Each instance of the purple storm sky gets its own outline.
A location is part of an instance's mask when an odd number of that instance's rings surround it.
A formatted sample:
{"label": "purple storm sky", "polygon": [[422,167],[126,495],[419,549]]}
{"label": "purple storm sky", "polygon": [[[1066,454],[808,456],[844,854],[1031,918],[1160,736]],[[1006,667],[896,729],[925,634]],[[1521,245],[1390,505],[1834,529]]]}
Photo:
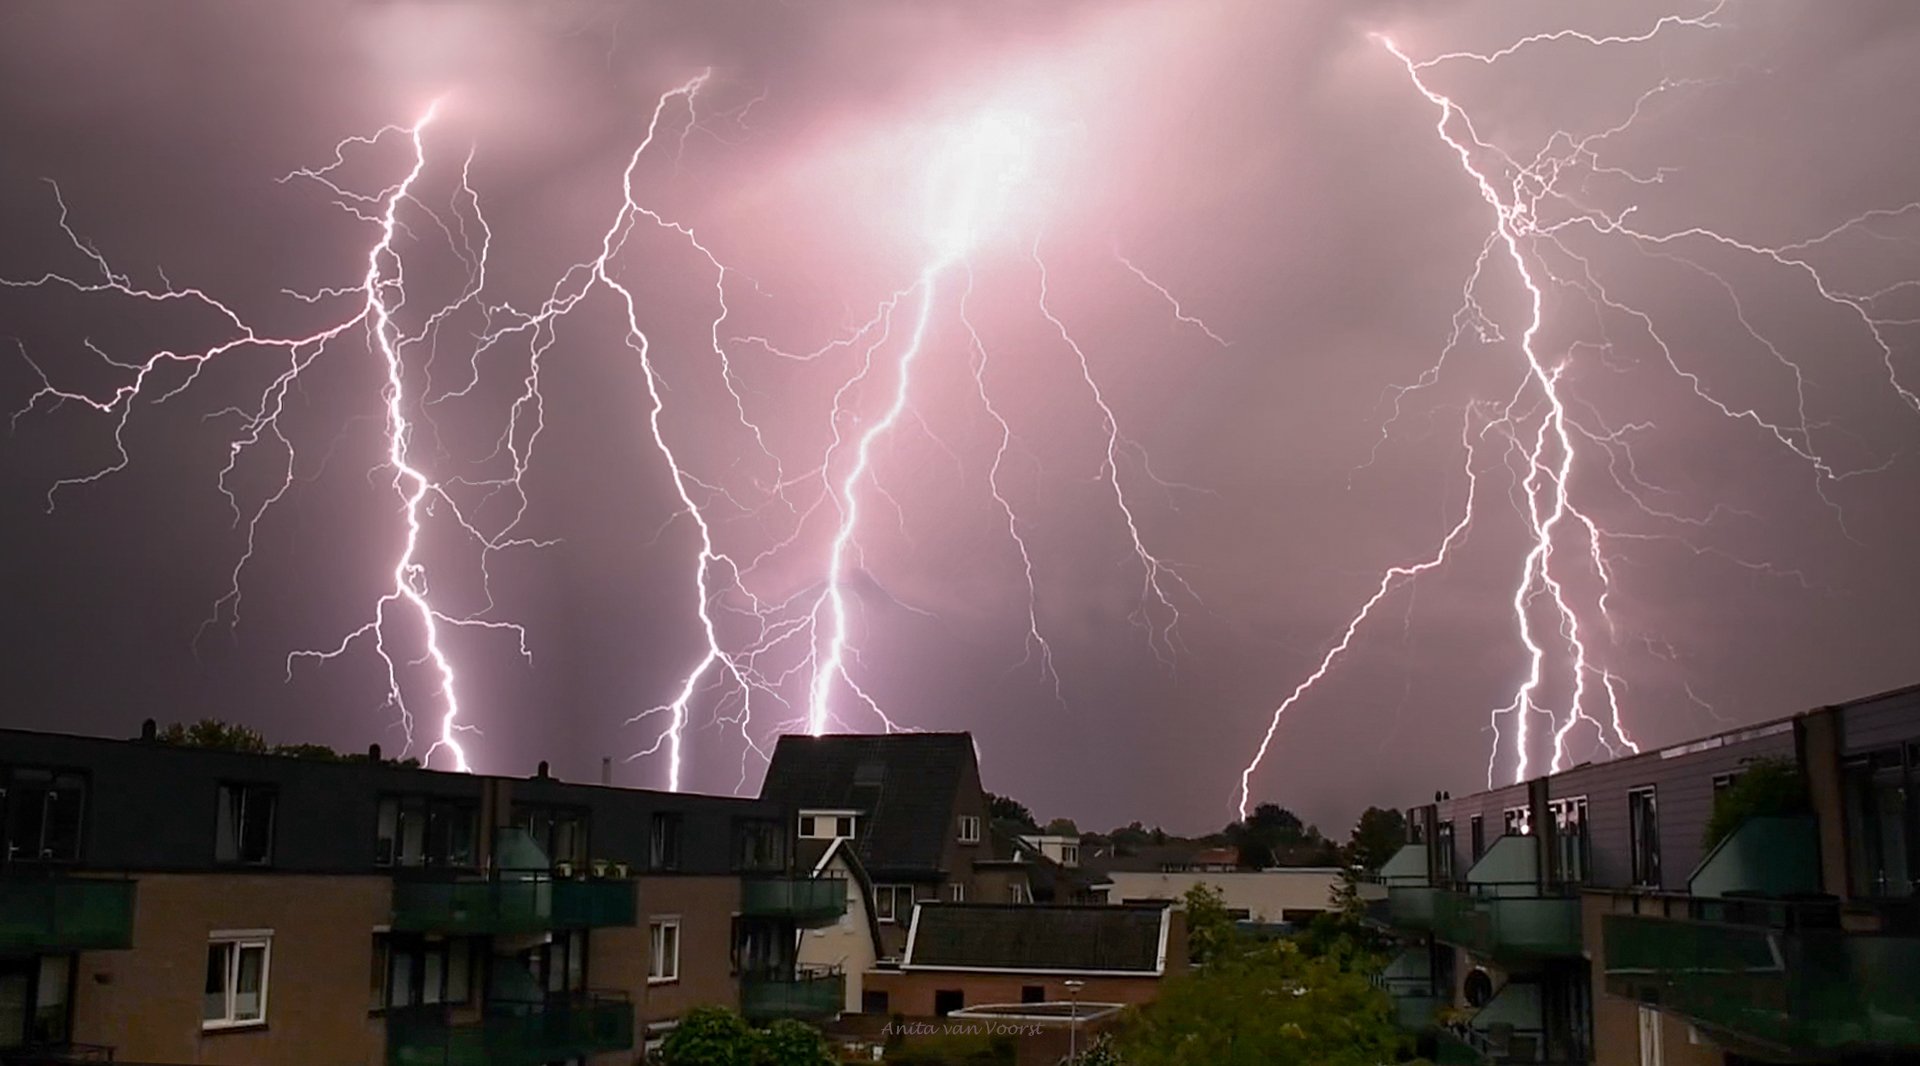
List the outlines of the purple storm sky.
{"label": "purple storm sky", "polygon": [[[729,397],[714,348],[715,268],[679,234],[641,219],[617,257],[663,389],[662,431],[697,482],[721,551],[761,562],[742,583],[766,603],[817,598],[836,517],[818,472],[862,344],[786,359],[849,336],[928,261],[925,188],[944,130],[981,112],[1020,116],[1031,166],[965,264],[943,275],[899,423],[877,443],[843,591],[851,606],[850,677],[904,727],[973,731],[989,787],[1098,828],[1137,819],[1198,831],[1230,820],[1243,770],[1278,706],[1321,662],[1389,568],[1427,560],[1476,499],[1445,564],[1391,588],[1323,678],[1285,712],[1252,791],[1336,827],[1361,807],[1485,784],[1491,721],[1530,671],[1513,604],[1529,543],[1526,453],[1549,410],[1521,351],[1528,292],[1495,241],[1495,214],[1434,125],[1440,114],[1379,37],[1418,61],[1572,28],[1608,44],[1564,36],[1421,67],[1421,81],[1465,109],[1503,196],[1543,147],[1621,127],[1559,171],[1520,245],[1545,293],[1532,347],[1551,370],[1578,448],[1566,489],[1596,526],[1605,578],[1573,522],[1553,542],[1588,655],[1587,712],[1602,718],[1609,675],[1625,730],[1645,747],[1913,682],[1920,639],[1920,455],[1920,268],[1919,11],[1911,3],[1369,3],[795,3],[11,5],[0,11],[0,279],[99,278],[99,268],[62,233],[55,181],[74,232],[137,286],[204,289],[260,328],[306,334],[342,315],[289,294],[360,285],[376,232],[312,180],[278,180],[441,100],[401,235],[411,327],[462,292],[477,230],[461,167],[491,229],[483,294],[402,354],[416,463],[456,487],[500,475],[496,444],[529,371],[529,344],[476,342],[597,252],[661,94],[710,69],[692,112],[673,99],[632,175],[635,202],[689,228],[727,269],[719,337],[738,387]],[[275,493],[292,443],[296,481],[256,525],[237,625],[222,601],[247,542],[220,487],[243,407],[257,407],[285,356],[240,344],[192,380],[172,365],[129,407],[126,469],[47,492],[114,464],[114,413],[40,394],[44,383],[107,401],[133,377],[120,363],[223,343],[235,330],[204,305],[18,283],[0,289],[0,408],[23,411],[0,446],[4,725],[130,736],[143,718],[229,717],[283,741],[403,745],[384,667],[366,646],[287,668],[290,651],[338,646],[389,587],[405,524],[384,463],[384,366],[362,330],[330,344],[288,392],[275,436],[241,452],[227,484],[247,513]],[[648,430],[646,382],[613,292],[599,291],[557,325],[539,363],[542,422],[514,535],[554,543],[480,554],[442,506],[428,515],[419,558],[438,609],[525,625],[529,663],[500,629],[446,630],[474,769],[592,779],[608,754],[621,784],[664,785],[658,715],[705,649],[695,609],[696,534]],[[737,693],[703,683],[688,709],[683,787],[753,790],[761,764],[736,723]],[[1014,437],[997,474],[1032,559],[1034,620],[1051,647],[1060,696],[1031,653],[1023,562],[989,482],[1001,432],[979,397],[959,297],[968,273],[987,389]],[[1118,423],[1118,481],[1180,618],[1158,655],[1172,612],[1150,592],[1106,468],[1106,425],[1049,311],[1069,328]],[[806,639],[766,651],[752,739],[806,711]],[[856,434],[885,408],[917,297],[909,295],[837,425]],[[1575,678],[1549,596],[1524,600],[1544,657],[1538,701],[1565,720]],[[341,187],[375,195],[407,174],[403,136],[347,150]],[[416,715],[437,708],[416,628],[398,622],[393,655]],[[739,591],[712,601],[729,648],[752,643]],[[514,496],[459,490],[476,521],[501,529]],[[1605,757],[1599,729],[1570,731],[1566,759]],[[839,686],[835,716],[861,730],[879,723]],[[1555,722],[1533,715],[1535,770]],[[1514,774],[1510,714],[1496,775]],[[1120,255],[1179,299],[1186,321]]]}

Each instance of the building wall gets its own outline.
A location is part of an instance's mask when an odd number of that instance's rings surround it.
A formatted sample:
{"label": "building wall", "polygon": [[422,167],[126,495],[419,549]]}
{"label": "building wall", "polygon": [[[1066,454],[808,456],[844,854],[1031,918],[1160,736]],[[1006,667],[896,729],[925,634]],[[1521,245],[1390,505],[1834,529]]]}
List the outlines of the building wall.
{"label": "building wall", "polygon": [[[693,1007],[704,1005],[739,1007],[739,983],[732,967],[732,922],[740,907],[740,880],[733,876],[652,876],[640,879],[640,914],[635,948],[615,949],[617,959],[634,952],[640,957],[638,973],[644,985],[650,947],[649,922],[656,916],[677,916],[680,920],[680,973],[677,981],[647,985],[639,1010],[642,1024],[677,1018]],[[597,980],[603,959],[591,960]]]}
{"label": "building wall", "polygon": [[1248,910],[1254,921],[1279,922],[1287,910],[1332,910],[1331,893],[1340,881],[1340,872],[1326,867],[1236,872],[1112,872],[1106,876],[1112,882],[1107,899],[1114,904],[1140,900],[1170,900],[1178,903],[1196,884],[1206,884],[1219,891],[1227,908]]}
{"label": "building wall", "polygon": [[[960,782],[954,797],[952,810],[944,830],[947,841],[943,868],[950,872],[951,879],[968,882],[967,898],[971,900],[1003,902],[1006,898],[1004,884],[997,895],[988,895],[991,886],[981,882],[982,874],[974,870],[973,863],[977,860],[991,857],[991,832],[985,792],[981,783],[977,760],[970,757],[965,760]],[[959,842],[959,821],[962,816],[977,817],[980,830],[978,843],[963,844]],[[948,899],[944,885],[937,898]]]}
{"label": "building wall", "polygon": [[[215,874],[148,874],[139,876],[132,950],[82,954],[76,983],[74,1040],[114,1046],[118,1060],[260,1066],[304,1066],[314,1061],[314,1048],[327,1048],[330,1062],[377,1065],[385,1061],[384,1024],[371,1011],[372,935],[391,915],[391,882],[386,877]],[[202,1004],[210,932],[271,929],[265,1026],[203,1033]]]}
{"label": "building wall", "polygon": [[968,902],[991,903],[1006,903],[1015,902],[1011,894],[1012,886],[1019,884],[1025,893],[1021,902],[1032,902],[1032,885],[1026,869],[1010,866],[998,865],[975,871],[969,890]]}
{"label": "building wall", "polygon": [[836,855],[824,873],[842,878],[847,894],[847,913],[834,925],[801,931],[796,960],[803,966],[839,966],[846,975],[846,994],[844,1009],[852,1014],[861,1010],[864,974],[872,968],[877,958],[868,917],[868,900],[846,863]]}
{"label": "building wall", "polygon": [[[888,1014],[912,1018],[927,1018],[935,1016],[934,1000],[936,991],[958,989],[964,994],[963,1006],[1020,1003],[1025,986],[1043,986],[1045,1000],[1065,1002],[1073,998],[1063,983],[1071,975],[917,971],[877,971],[868,975],[866,988],[888,994]],[[1152,1001],[1160,993],[1161,977],[1123,977],[1086,976],[1074,978],[1086,982],[1077,998],[1084,1003],[1140,1004]]]}
{"label": "building wall", "polygon": [[[1583,894],[1583,937],[1591,963],[1594,1066],[1641,1066],[1641,1009],[1637,1001],[1607,994],[1605,979],[1605,944],[1602,932],[1602,916],[1609,913],[1664,914],[1669,908],[1676,917],[1686,913],[1686,900],[1639,893],[1590,891]],[[1660,1028],[1661,1066],[1724,1066],[1726,1054],[1680,1019],[1661,1011],[1653,1016]]]}
{"label": "building wall", "polygon": [[1841,708],[1842,726],[1846,754],[1854,754],[1913,739],[1920,734],[1920,686],[1913,686],[1846,704]]}

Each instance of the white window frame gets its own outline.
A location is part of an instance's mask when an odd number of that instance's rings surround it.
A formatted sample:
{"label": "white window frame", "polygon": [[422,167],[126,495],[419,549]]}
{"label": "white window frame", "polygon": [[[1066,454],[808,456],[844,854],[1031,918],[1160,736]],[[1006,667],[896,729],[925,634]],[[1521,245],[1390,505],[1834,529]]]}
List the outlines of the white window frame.
{"label": "white window frame", "polygon": [[[204,1016],[204,989],[202,999],[202,1031],[262,1027],[267,1024],[268,998],[271,970],[272,930],[233,930],[210,932],[206,943],[210,953],[216,946],[224,946],[227,952],[226,975],[224,984],[225,1014],[223,1018],[209,1019]],[[258,1017],[236,1018],[234,1013],[241,959],[246,949],[257,948],[261,950],[261,964]]]}
{"label": "white window frame", "polygon": [[967,898],[967,887],[965,883],[956,881],[948,883],[948,901],[954,903],[965,903]]}
{"label": "white window frame", "polygon": [[1067,866],[1077,866],[1079,862],[1079,844],[1062,844],[1060,864]]}
{"label": "white window frame", "polygon": [[1663,1046],[1660,1014],[1656,1009],[1641,1005],[1638,1009],[1639,1050],[1638,1063],[1642,1066],[1663,1066]]}
{"label": "white window frame", "polygon": [[[837,810],[818,809],[800,811],[798,817],[797,835],[799,839],[819,840],[851,839],[857,834],[858,812],[849,810]],[[814,831],[816,820],[825,818],[831,821],[833,829],[825,834],[819,834]],[[838,822],[843,819],[847,821],[847,833],[843,835],[838,830]]]}
{"label": "white window frame", "polygon": [[1009,886],[1010,901],[1015,904],[1023,904],[1032,902],[1025,883],[1021,882],[1012,882]]}
{"label": "white window frame", "polygon": [[[676,983],[680,980],[680,960],[683,932],[681,918],[677,915],[657,915],[649,917],[648,973],[647,982],[649,986]],[[662,944],[666,938],[665,931],[668,927],[673,930],[673,949],[670,955],[662,950]],[[671,967],[663,966],[662,962],[671,962]]]}
{"label": "white window frame", "polygon": [[981,821],[978,816],[970,815],[961,815],[959,819],[959,826],[958,839],[961,844],[978,844],[981,839]]}

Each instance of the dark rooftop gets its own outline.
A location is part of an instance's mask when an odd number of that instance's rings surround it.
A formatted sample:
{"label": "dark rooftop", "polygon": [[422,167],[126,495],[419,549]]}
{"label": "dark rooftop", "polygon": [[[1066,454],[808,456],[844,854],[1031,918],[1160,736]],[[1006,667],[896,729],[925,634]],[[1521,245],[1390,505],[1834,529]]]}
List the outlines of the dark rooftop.
{"label": "dark rooftop", "polygon": [[794,809],[836,809],[862,812],[856,824],[856,854],[874,877],[941,873],[946,843],[953,836],[954,800],[976,757],[970,733],[845,734],[816,737],[785,735],[778,740],[760,795]]}

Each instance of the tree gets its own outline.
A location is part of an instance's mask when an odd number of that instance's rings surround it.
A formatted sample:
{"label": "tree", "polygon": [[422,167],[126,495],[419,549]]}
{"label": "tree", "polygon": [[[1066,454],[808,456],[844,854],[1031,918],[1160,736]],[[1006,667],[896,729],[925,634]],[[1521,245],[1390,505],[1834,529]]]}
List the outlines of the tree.
{"label": "tree", "polygon": [[836,1060],[826,1040],[818,1030],[802,1022],[789,1019],[782,1019],[773,1022],[757,1034],[757,1046],[751,1061],[754,1066],[834,1066]]}
{"label": "tree", "polygon": [[1045,835],[1080,837],[1080,831],[1073,820],[1066,818],[1054,818],[1044,828]]}
{"label": "tree", "polygon": [[1038,831],[1039,826],[1030,809],[1013,798],[986,792],[989,816],[992,820],[1012,823],[1033,831]]}
{"label": "tree", "polygon": [[738,1013],[724,1007],[704,1006],[691,1009],[667,1036],[662,1045],[661,1055],[664,1066],[754,1066],[755,1034]]}
{"label": "tree", "polygon": [[1797,815],[1811,811],[1805,782],[1797,767],[1790,759],[1767,758],[1754,761],[1714,798],[1713,809],[1704,834],[1703,847],[1709,850],[1716,846],[1743,821],[1750,817]]}
{"label": "tree", "polygon": [[1114,1045],[1119,1060],[1131,1066],[1366,1066],[1397,1060],[1404,1047],[1387,994],[1372,985],[1356,953],[1317,954],[1292,941],[1254,941],[1238,936],[1217,895],[1203,886],[1187,895],[1187,914],[1196,955],[1204,955],[1204,966],[1169,980],[1157,1000],[1134,1011],[1123,1024]]}
{"label": "tree", "polygon": [[189,725],[178,722],[173,723],[158,732],[156,739],[163,743],[225,751],[260,754],[269,752],[269,747],[262,735],[249,727],[222,722],[216,719],[204,718]]}
{"label": "tree", "polygon": [[1406,842],[1407,835],[1405,819],[1399,810],[1368,807],[1361,815],[1352,830],[1347,847],[1347,862],[1370,872],[1377,872]]}

